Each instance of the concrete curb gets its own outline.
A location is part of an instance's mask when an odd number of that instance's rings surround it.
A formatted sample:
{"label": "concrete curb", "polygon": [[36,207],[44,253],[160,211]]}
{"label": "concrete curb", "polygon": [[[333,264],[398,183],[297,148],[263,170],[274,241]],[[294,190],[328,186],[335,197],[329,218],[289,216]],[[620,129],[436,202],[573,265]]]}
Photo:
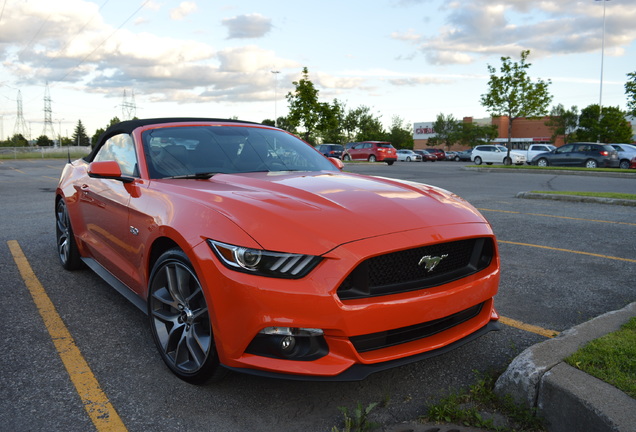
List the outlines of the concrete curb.
{"label": "concrete curb", "polygon": [[496,382],[495,391],[499,396],[509,395],[518,403],[530,409],[537,409],[538,415],[544,418],[549,432],[564,432],[588,430],[598,432],[627,432],[636,430],[636,400],[610,385],[566,364],[563,360],[588,342],[617,330],[630,319],[636,315],[636,301],[620,310],[607,313],[570,329],[551,339],[530,347],[516,357]]}
{"label": "concrete curb", "polygon": [[592,197],[573,195],[553,194],[549,194],[525,192],[519,192],[516,196],[517,198],[530,199],[545,199],[552,200],[576,202],[595,203],[616,205],[629,206],[636,206],[636,200],[631,200],[610,198]]}

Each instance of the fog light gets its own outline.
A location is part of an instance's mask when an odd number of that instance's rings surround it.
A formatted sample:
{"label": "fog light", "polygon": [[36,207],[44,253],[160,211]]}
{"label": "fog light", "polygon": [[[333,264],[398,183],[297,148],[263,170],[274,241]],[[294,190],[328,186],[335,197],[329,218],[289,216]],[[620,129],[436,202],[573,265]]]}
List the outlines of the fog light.
{"label": "fog light", "polygon": [[292,336],[287,336],[283,337],[280,343],[280,347],[284,354],[285,353],[290,353],[294,349],[296,345],[296,341],[294,337]]}

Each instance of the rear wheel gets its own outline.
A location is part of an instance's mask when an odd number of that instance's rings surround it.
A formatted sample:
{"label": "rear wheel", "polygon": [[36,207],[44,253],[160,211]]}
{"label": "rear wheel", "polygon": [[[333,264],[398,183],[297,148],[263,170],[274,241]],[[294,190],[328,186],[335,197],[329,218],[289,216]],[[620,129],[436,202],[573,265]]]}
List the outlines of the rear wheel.
{"label": "rear wheel", "polygon": [[63,267],[67,270],[75,270],[83,267],[79,251],[77,247],[72,229],[70,224],[70,220],[67,207],[64,200],[60,199],[56,206],[56,242],[59,259]]}
{"label": "rear wheel", "polygon": [[598,166],[598,164],[596,160],[590,159],[585,162],[585,167],[588,168],[597,168]]}
{"label": "rear wheel", "polygon": [[455,156],[454,159],[454,161],[458,162],[460,161],[460,157],[459,156]]}
{"label": "rear wheel", "polygon": [[390,166],[394,164],[394,161],[389,161],[385,162]]}
{"label": "rear wheel", "polygon": [[481,165],[482,163],[482,159],[478,156],[474,158],[474,161],[476,165]]}
{"label": "rear wheel", "polygon": [[161,255],[153,268],[149,283],[148,312],[153,338],[163,360],[173,373],[183,380],[195,384],[201,384],[211,379],[217,380],[223,377],[227,371],[220,364],[212,331],[209,308],[200,283],[187,256],[180,249],[171,249]]}
{"label": "rear wheel", "polygon": [[369,162],[376,162],[376,156],[374,155],[370,155],[368,159]]}

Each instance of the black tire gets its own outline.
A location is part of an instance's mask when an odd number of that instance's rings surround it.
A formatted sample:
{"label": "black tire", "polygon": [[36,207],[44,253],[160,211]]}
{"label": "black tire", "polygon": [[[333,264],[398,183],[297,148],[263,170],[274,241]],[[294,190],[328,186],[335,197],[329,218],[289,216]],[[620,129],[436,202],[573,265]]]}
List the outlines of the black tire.
{"label": "black tire", "polygon": [[343,160],[346,161],[350,161],[351,159],[351,157],[347,154],[346,153],[343,157]]}
{"label": "black tire", "polygon": [[505,163],[503,164],[507,166],[512,165],[512,161],[510,157],[505,157],[503,162]]}
{"label": "black tire", "polygon": [[482,159],[478,156],[477,155],[474,159],[474,163],[477,165],[481,165],[482,163]]}
{"label": "black tire", "polygon": [[74,236],[68,213],[68,209],[63,199],[59,199],[56,205],[56,243],[58,254],[62,267],[68,270],[76,270],[84,267]]}
{"label": "black tire", "polygon": [[369,162],[376,162],[376,156],[374,155],[370,155],[368,159]]}
{"label": "black tire", "polygon": [[180,249],[171,249],[162,254],[154,265],[149,282],[148,305],[148,313],[152,335],[163,361],[178,378],[193,384],[202,384],[210,380],[219,381],[228,371],[221,366],[216,349],[207,302],[201,285],[187,256]]}
{"label": "black tire", "polygon": [[630,161],[628,160],[621,160],[619,164],[619,168],[622,169],[629,169],[630,165]]}
{"label": "black tire", "polygon": [[585,167],[588,168],[598,168],[598,164],[596,160],[592,159],[590,159],[585,162]]}
{"label": "black tire", "polygon": [[385,162],[390,166],[394,164],[394,161],[389,161]]}
{"label": "black tire", "polygon": [[460,157],[459,156],[455,156],[454,159],[454,161],[458,162],[460,161]]}
{"label": "black tire", "polygon": [[549,161],[547,159],[543,158],[542,158],[537,161],[537,166],[544,167],[550,166],[549,165]]}
{"label": "black tire", "polygon": [[411,162],[411,158],[409,157],[407,157],[406,160],[407,162]]}

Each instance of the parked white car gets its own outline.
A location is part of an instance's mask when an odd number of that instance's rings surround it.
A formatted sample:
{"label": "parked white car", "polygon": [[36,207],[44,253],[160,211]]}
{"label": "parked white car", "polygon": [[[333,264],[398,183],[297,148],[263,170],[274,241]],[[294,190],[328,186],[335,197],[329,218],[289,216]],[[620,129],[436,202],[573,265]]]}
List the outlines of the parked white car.
{"label": "parked white car", "polygon": [[397,155],[398,161],[405,161],[409,162],[411,161],[415,161],[419,162],[422,161],[422,155],[418,154],[411,150],[405,149],[399,149],[401,150],[397,150]]}
{"label": "parked white car", "polygon": [[513,150],[510,151],[510,157],[508,160],[508,149],[502,145],[479,145],[474,148],[471,154],[471,159],[475,164],[480,165],[483,163],[490,165],[494,163],[498,164],[511,165],[509,164],[521,165],[525,163],[527,159],[525,152]]}
{"label": "parked white car", "polygon": [[617,150],[619,159],[620,161],[618,166],[622,169],[629,169],[630,165],[630,161],[636,156],[636,145],[626,144],[620,143],[622,144],[610,144],[613,148]]}
{"label": "parked white car", "polygon": [[536,155],[543,153],[548,153],[556,149],[557,147],[553,145],[549,144],[533,144],[529,146],[529,147],[526,153],[526,162],[529,164]]}

